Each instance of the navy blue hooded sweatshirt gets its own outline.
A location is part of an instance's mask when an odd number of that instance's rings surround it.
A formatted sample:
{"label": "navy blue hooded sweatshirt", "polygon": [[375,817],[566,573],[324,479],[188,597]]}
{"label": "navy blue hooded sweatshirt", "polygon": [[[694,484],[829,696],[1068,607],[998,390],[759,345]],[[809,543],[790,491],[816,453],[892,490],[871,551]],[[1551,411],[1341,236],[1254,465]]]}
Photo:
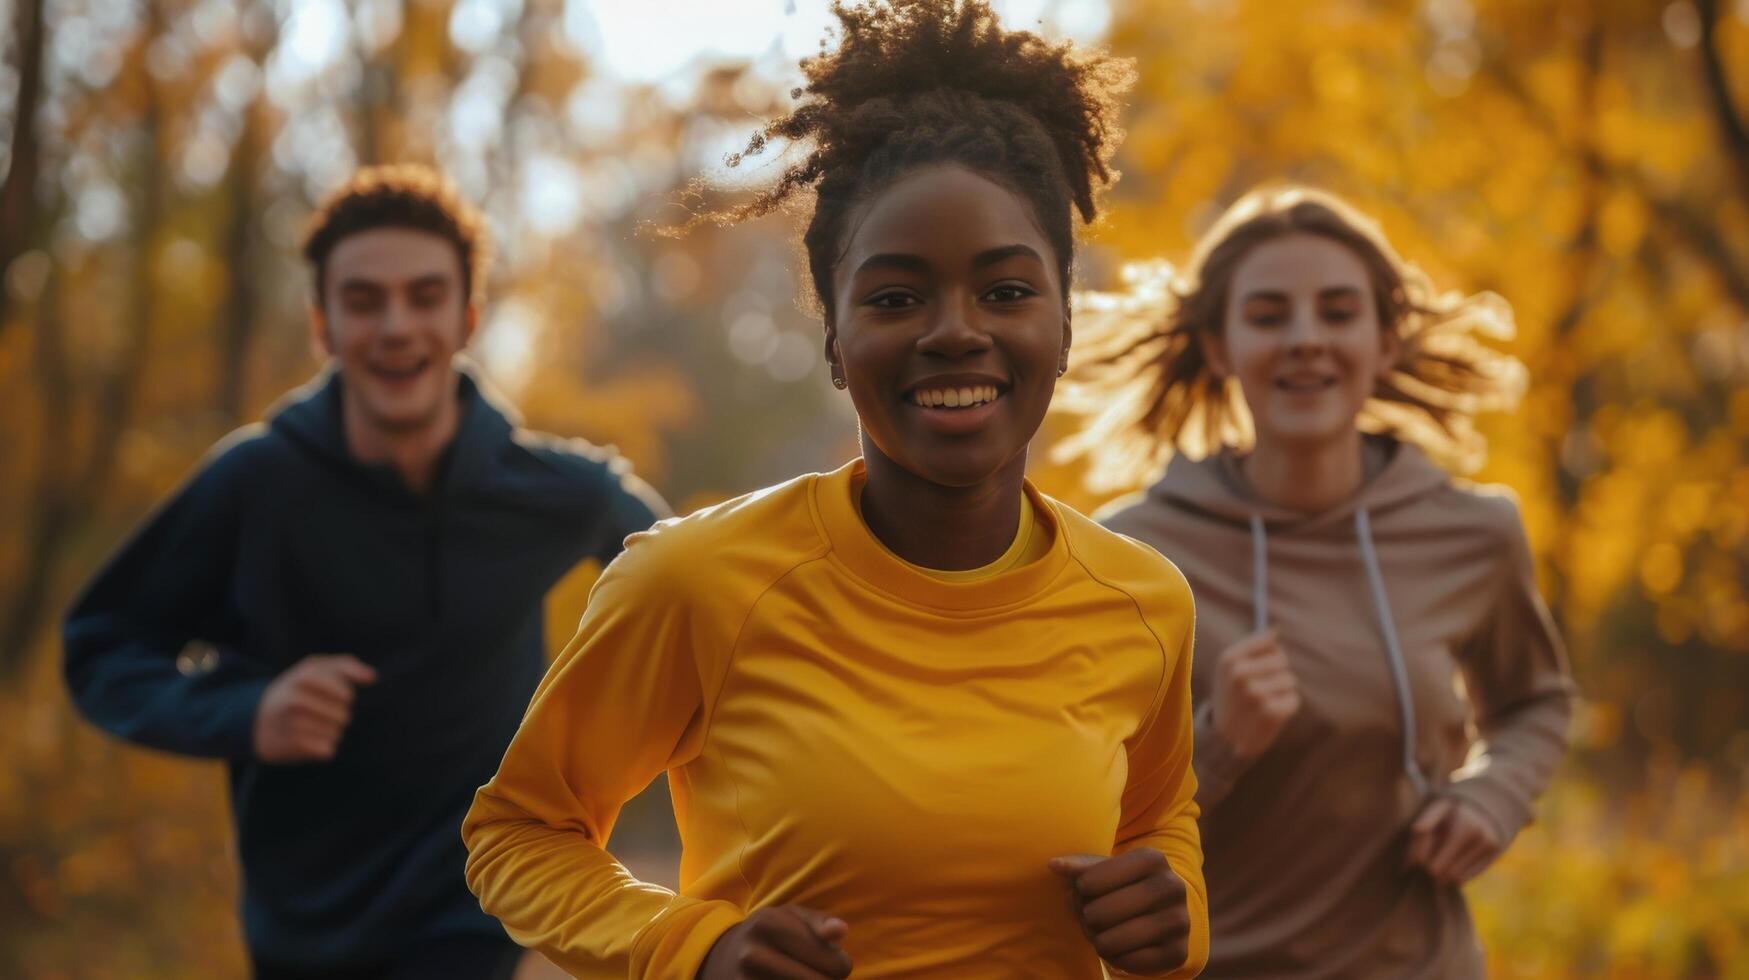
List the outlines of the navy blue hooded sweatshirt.
{"label": "navy blue hooded sweatshirt", "polygon": [[[429,494],[415,495],[391,468],[359,464],[347,452],[341,421],[339,374],[326,374],[292,395],[266,426],[247,427],[221,443],[194,476],[119,550],[75,602],[64,626],[66,678],[77,706],[90,720],[123,739],[174,752],[227,760],[242,871],[244,932],[256,963],[294,969],[370,968],[436,936],[504,935],[464,885],[460,823],[477,787],[492,777],[544,670],[543,599],[553,584],[583,559],[611,560],[629,534],[649,527],[663,503],[610,455],[584,444],[518,431],[463,372],[460,425]],[[252,759],[252,718],[272,677],[307,655],[349,653],[376,668],[377,683],[357,689],[352,716],[332,761],[268,766]],[[191,643],[204,643],[217,657],[184,656]]]}

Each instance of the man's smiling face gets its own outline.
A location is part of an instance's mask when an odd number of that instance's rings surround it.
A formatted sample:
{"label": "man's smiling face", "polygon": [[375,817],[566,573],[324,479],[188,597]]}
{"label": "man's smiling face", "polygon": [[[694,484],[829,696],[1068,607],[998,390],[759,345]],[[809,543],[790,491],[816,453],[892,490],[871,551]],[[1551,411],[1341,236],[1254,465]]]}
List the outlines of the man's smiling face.
{"label": "man's smiling face", "polygon": [[325,293],[313,322],[320,346],[336,359],[347,396],[354,401],[365,422],[386,432],[405,432],[432,424],[440,417],[446,399],[455,397],[455,379],[450,360],[471,339],[477,315],[467,300],[460,257],[455,244],[435,233],[396,227],[382,227],[351,234],[337,243],[325,262]]}

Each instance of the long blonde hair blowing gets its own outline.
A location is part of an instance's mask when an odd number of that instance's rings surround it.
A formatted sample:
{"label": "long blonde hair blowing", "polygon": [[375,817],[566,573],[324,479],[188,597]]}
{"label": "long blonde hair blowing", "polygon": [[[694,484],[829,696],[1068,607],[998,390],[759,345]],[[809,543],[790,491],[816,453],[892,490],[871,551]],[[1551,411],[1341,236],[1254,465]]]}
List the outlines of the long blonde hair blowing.
{"label": "long blonde hair blowing", "polygon": [[1126,268],[1127,290],[1119,293],[1080,293],[1075,296],[1077,357],[1058,406],[1088,418],[1083,428],[1055,449],[1057,460],[1089,457],[1088,486],[1101,491],[1129,487],[1151,478],[1177,451],[1196,459],[1228,447],[1248,449],[1255,439],[1253,422],[1236,381],[1215,376],[1206,359],[1200,337],[1223,330],[1234,270],[1255,245],[1291,234],[1311,234],[1347,246],[1367,268],[1381,328],[1395,331],[1401,341],[1397,363],[1365,403],[1356,422],[1362,432],[1389,434],[1419,446],[1447,467],[1464,473],[1480,465],[1486,454],[1485,440],[1472,424],[1478,412],[1513,408],[1525,389],[1526,372],[1521,362],[1481,341],[1511,339],[1515,328],[1510,306],[1496,294],[1437,293],[1426,274],[1397,255],[1375,223],[1335,196],[1300,186],[1255,189],[1236,202],[1197,244],[1188,267],[1178,271],[1160,262]]}

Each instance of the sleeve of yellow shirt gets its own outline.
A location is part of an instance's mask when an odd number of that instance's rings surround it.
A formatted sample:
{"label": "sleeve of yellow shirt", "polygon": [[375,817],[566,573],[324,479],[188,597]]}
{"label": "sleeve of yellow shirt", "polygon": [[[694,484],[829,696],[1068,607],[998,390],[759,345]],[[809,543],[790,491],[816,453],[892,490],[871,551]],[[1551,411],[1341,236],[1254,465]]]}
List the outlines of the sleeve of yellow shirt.
{"label": "sleeve of yellow shirt", "polygon": [[694,758],[704,737],[707,679],[695,651],[712,649],[678,590],[679,571],[650,553],[673,549],[633,546],[602,574],[575,636],[545,677],[494,779],[479,790],[461,830],[468,849],[465,878],[487,912],[499,919],[516,942],[537,949],[574,977],[650,980],[691,980],[716,939],[744,916],[733,903],[692,900],[636,879],[604,849],[621,806],[660,773]]}
{"label": "sleeve of yellow shirt", "polygon": [[[1206,890],[1202,870],[1202,853],[1197,822],[1200,810],[1195,802],[1196,782],[1192,769],[1193,725],[1190,691],[1191,656],[1194,630],[1193,616],[1181,610],[1171,618],[1183,621],[1182,638],[1168,659],[1162,693],[1147,722],[1129,746],[1130,778],[1124,794],[1115,853],[1123,853],[1145,846],[1163,851],[1172,869],[1184,881],[1191,925],[1188,958],[1181,967],[1164,975],[1171,978],[1197,977],[1208,961],[1210,936]],[[1161,634],[1161,618],[1150,616],[1150,624],[1164,644],[1172,641],[1171,633]],[[1188,610],[1190,598],[1186,587],[1182,601]]]}

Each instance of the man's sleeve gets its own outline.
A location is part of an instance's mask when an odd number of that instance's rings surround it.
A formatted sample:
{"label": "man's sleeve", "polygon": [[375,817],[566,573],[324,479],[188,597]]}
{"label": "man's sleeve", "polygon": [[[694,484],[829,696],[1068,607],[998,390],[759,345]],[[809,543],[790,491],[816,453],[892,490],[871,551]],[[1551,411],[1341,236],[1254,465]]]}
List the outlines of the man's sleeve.
{"label": "man's sleeve", "polygon": [[[77,598],[63,623],[64,673],[74,703],[86,718],[118,737],[143,745],[188,755],[233,759],[251,756],[254,715],[271,675],[239,658],[233,651],[241,633],[229,600],[242,511],[239,451],[215,451],[215,455],[116,552]],[[203,641],[217,650],[217,660],[182,656],[192,642]]]}
{"label": "man's sleeve", "polygon": [[636,476],[623,458],[616,457],[605,461],[600,472],[602,491],[596,497],[598,504],[588,518],[586,553],[604,567],[623,551],[625,539],[631,535],[646,530],[657,521],[672,516],[669,508],[653,488]]}

